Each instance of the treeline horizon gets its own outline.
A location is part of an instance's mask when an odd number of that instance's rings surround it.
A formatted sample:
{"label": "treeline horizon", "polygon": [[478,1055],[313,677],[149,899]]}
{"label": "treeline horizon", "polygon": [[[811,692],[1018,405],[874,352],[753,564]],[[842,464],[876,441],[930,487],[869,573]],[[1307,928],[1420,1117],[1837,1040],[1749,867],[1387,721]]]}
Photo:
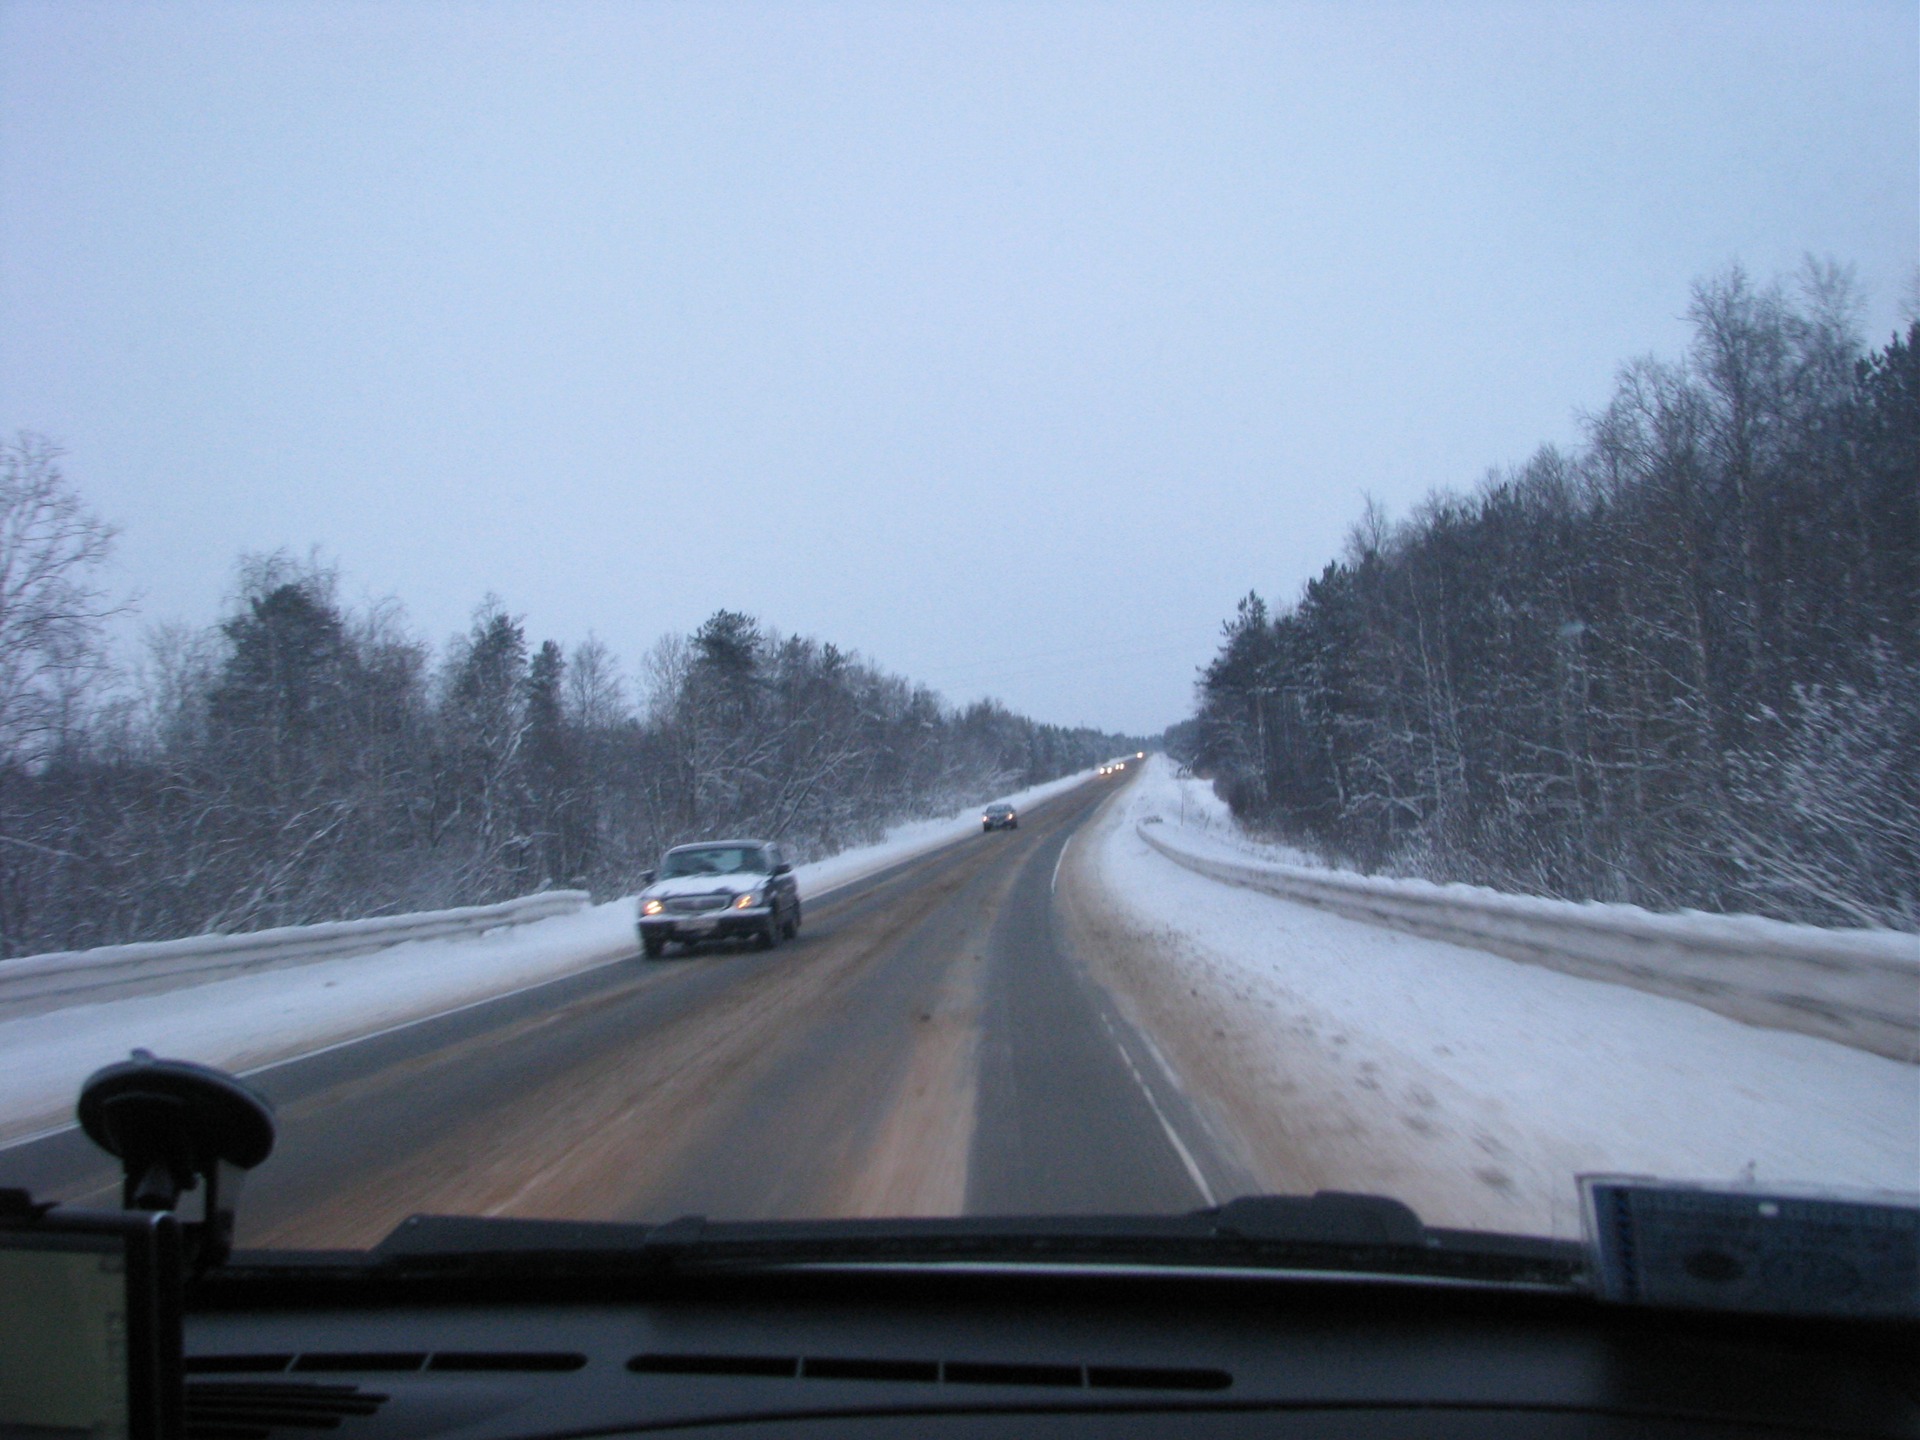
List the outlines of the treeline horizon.
{"label": "treeline horizon", "polygon": [[1250,591],[1197,683],[1197,715],[1168,733],[1172,748],[1208,775],[1239,817],[1341,865],[1567,898],[1754,913],[1829,925],[1920,928],[1920,320],[1870,352],[1858,337],[1849,275],[1809,261],[1793,285],[1757,285],[1736,267],[1694,286],[1686,355],[1630,363],[1572,451],[1547,447],[1468,494],[1438,493],[1397,523],[1370,502],[1343,555],[1278,611]]}
{"label": "treeline horizon", "polygon": [[27,433],[0,445],[0,957],[482,903],[558,886],[621,895],[669,844],[733,833],[779,839],[799,861],[877,839],[894,823],[943,813],[1093,765],[1136,739],[1032,721],[989,699],[952,707],[935,692],[825,641],[784,634],[739,611],[719,610],[690,635],[666,635],[647,656],[632,687],[604,643],[530,643],[522,621],[489,596],[464,635],[437,649],[409,631],[394,601],[353,608],[340,601],[337,571],[281,553],[241,559],[234,603],[215,625],[155,628],[138,671],[111,674],[103,635],[114,608],[97,580],[113,536],[61,476],[57,447]]}

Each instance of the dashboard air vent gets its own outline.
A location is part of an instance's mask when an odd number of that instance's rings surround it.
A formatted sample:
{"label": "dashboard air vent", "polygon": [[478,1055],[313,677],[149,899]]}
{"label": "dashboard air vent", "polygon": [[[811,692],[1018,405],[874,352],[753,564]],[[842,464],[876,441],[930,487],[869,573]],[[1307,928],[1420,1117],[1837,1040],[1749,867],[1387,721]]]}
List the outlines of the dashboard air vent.
{"label": "dashboard air vent", "polygon": [[386,1373],[419,1371],[513,1373],[555,1373],[579,1370],[587,1364],[586,1355],[572,1352],[519,1351],[443,1351],[433,1352],[310,1352],[295,1354],[221,1354],[185,1357],[184,1368],[187,1374],[255,1374],[287,1372]]}
{"label": "dashboard air vent", "polygon": [[1015,1363],[950,1362],[945,1363],[943,1378],[949,1384],[1036,1386],[1078,1388],[1083,1384],[1081,1367],[1076,1366]]}
{"label": "dashboard air vent", "polygon": [[583,1368],[588,1362],[584,1354],[565,1352],[466,1352],[443,1351],[430,1355],[426,1368],[435,1371],[538,1373],[570,1372]]}
{"label": "dashboard air vent", "polygon": [[186,1356],[182,1366],[186,1374],[278,1373],[287,1370],[295,1358],[293,1354],[261,1354]]}
{"label": "dashboard air vent", "polygon": [[322,1372],[413,1372],[423,1368],[427,1359],[425,1352],[308,1352],[296,1356],[291,1369],[295,1371]]}
{"label": "dashboard air vent", "polygon": [[254,1381],[224,1382],[192,1381],[185,1386],[185,1440],[269,1440],[276,1431],[336,1430],[345,1418],[373,1415],[390,1397],[349,1384]]}
{"label": "dashboard air vent", "polygon": [[843,1358],[803,1359],[802,1374],[805,1378],[915,1383],[935,1383],[940,1379],[938,1363],[931,1361]]}
{"label": "dashboard air vent", "polygon": [[1225,1390],[1232,1385],[1232,1376],[1224,1370],[1197,1368],[1042,1364],[1020,1361],[939,1361],[857,1357],[801,1357],[703,1353],[646,1353],[630,1358],[627,1369],[637,1373],[700,1376],[751,1376],[767,1378],[1091,1389],[1205,1391]]}
{"label": "dashboard air vent", "polygon": [[1150,1390],[1210,1391],[1230,1388],[1232,1376],[1223,1370],[1203,1368],[1136,1367],[1087,1367],[1088,1385],[1093,1388]]}
{"label": "dashboard air vent", "polygon": [[627,1368],[638,1373],[750,1376],[773,1378],[792,1378],[798,1373],[799,1360],[788,1357],[692,1354],[644,1354],[631,1358]]}

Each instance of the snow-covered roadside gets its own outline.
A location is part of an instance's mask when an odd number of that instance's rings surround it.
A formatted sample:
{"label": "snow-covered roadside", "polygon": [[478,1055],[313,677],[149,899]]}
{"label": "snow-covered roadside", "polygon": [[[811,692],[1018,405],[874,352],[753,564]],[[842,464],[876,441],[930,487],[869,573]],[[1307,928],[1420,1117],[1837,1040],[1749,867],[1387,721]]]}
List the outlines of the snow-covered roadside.
{"label": "snow-covered roadside", "polygon": [[[1226,855],[1312,868],[1324,866],[1318,857],[1292,846],[1256,838],[1246,832],[1234,818],[1228,805],[1216,794],[1211,781],[1180,775],[1164,754],[1149,756],[1140,779],[1153,786],[1154,804],[1138,815],[1161,814],[1164,821],[1176,825],[1183,839]],[[1135,800],[1142,794],[1137,783],[1130,793]]]}
{"label": "snow-covered roadside", "polygon": [[465,938],[411,942],[364,954],[333,958],[157,993],[81,1005],[0,1022],[0,1144],[69,1120],[81,1081],[98,1066],[124,1057],[136,1046],[237,1071],[252,1069],[619,959],[635,950],[632,900],[619,900],[565,915]]}
{"label": "snow-covered roadside", "polygon": [[[1435,1223],[1575,1235],[1579,1227],[1573,1176],[1593,1170],[1715,1180],[1803,1181],[1911,1191],[1920,1185],[1920,1068],[1797,1034],[1747,1026],[1687,1003],[1356,922],[1191,873],[1144,845],[1134,826],[1150,814],[1172,827],[1218,803],[1199,782],[1180,782],[1157,756],[1085,841],[1086,871],[1111,919],[1089,959],[1193,1099],[1263,1186],[1279,1190],[1341,1188],[1397,1194]],[[1217,812],[1203,830],[1223,838]]]}
{"label": "snow-covered roadside", "polygon": [[[633,901],[630,896],[567,915],[465,938],[421,941],[186,987],[0,1021],[0,1146],[69,1121],[81,1081],[96,1068],[140,1048],[244,1072],[628,957],[636,950]],[[813,900],[880,870],[969,837],[980,828],[979,809],[975,806],[949,817],[896,826],[882,841],[796,868],[804,897]],[[1086,781],[1084,773],[1027,789],[1008,798],[1027,808]]]}

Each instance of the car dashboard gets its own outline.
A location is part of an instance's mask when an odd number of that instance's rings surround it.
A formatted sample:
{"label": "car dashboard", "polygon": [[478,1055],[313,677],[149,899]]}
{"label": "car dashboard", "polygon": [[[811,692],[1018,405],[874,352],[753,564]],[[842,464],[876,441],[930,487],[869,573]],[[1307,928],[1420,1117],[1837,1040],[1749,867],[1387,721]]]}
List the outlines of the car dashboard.
{"label": "car dashboard", "polygon": [[201,1286],[185,1320],[188,1440],[290,1440],[326,1429],[342,1440],[503,1440],[631,1434],[878,1435],[1718,1436],[1739,1434],[1920,1436],[1920,1351],[1912,1325],[1796,1321],[1625,1308],[1544,1290],[1258,1275],[981,1267],[831,1267],[556,1286],[527,1281],[342,1283],[318,1271],[274,1273],[242,1264]]}
{"label": "car dashboard", "polygon": [[[1191,1435],[1920,1436],[1920,1207],[1896,1198],[1730,1192],[1614,1177],[1585,1177],[1589,1243],[1428,1227],[1401,1201],[1375,1195],[1245,1196],[1189,1214],[712,1223],[691,1215],[656,1225],[416,1214],[369,1252],[231,1252],[239,1176],[272,1148],[272,1110],[224,1072],[139,1053],[90,1077],[78,1108],[83,1129],[123,1163],[125,1211],[70,1211],[13,1190],[0,1198],[0,1440],[119,1434],[131,1440],[564,1440],[654,1432],[814,1436]],[[38,1349],[72,1382],[36,1393],[21,1356]],[[66,1294],[87,1298],[67,1323],[53,1314]],[[192,1189],[192,1220],[174,1207]]]}

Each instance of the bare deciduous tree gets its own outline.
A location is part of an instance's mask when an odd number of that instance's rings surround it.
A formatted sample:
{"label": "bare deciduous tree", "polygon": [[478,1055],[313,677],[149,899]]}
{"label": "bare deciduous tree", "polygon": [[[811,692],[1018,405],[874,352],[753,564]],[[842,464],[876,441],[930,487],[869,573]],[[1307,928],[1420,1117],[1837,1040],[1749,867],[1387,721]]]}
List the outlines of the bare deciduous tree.
{"label": "bare deciduous tree", "polygon": [[98,675],[104,663],[100,627],[117,610],[96,579],[113,541],[114,529],[90,513],[65,480],[58,463],[62,452],[44,437],[24,432],[0,444],[0,755],[17,764],[38,761],[58,741],[79,694]]}

